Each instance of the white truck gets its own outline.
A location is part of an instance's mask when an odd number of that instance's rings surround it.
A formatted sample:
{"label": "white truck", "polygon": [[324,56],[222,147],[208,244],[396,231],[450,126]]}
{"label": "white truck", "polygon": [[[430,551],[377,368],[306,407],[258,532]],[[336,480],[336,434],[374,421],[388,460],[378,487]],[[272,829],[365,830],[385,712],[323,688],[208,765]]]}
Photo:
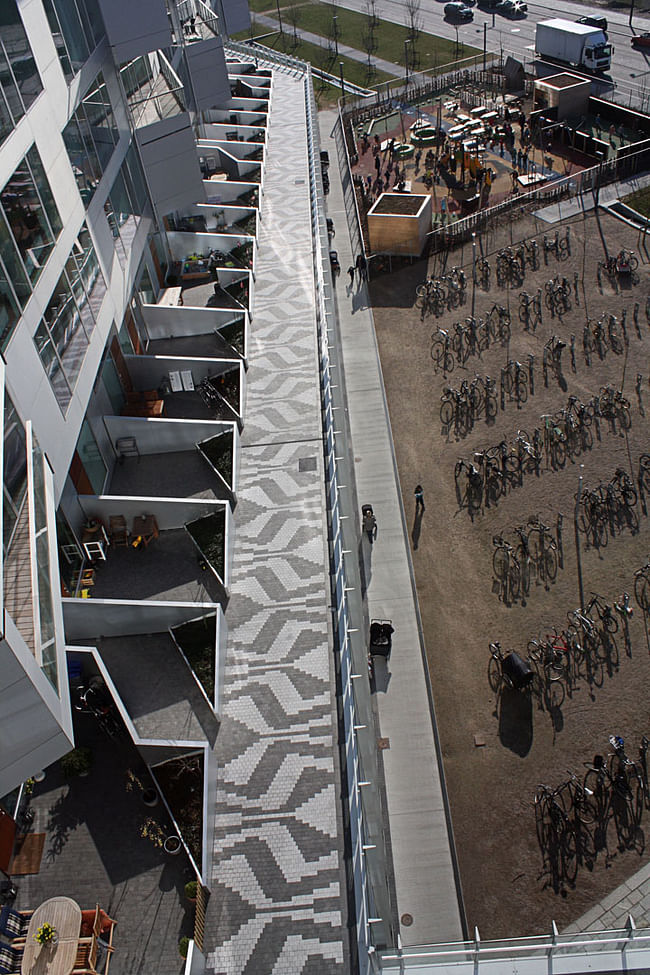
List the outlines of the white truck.
{"label": "white truck", "polygon": [[539,22],[536,28],[535,51],[537,56],[596,72],[604,72],[610,70],[612,49],[603,30],[584,24],[558,18]]}

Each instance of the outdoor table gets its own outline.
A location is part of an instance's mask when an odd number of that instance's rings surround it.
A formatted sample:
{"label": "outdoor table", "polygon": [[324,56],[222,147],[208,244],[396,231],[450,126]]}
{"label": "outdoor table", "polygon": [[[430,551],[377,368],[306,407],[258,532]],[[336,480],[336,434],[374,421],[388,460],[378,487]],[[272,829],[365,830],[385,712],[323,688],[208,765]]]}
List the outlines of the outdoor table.
{"label": "outdoor table", "polygon": [[[81,927],[82,914],[79,905],[69,897],[53,897],[39,906],[30,919],[21,966],[21,975],[70,975],[75,964]],[[39,944],[33,939],[39,927],[46,922],[51,924],[57,932],[58,940],[56,944],[49,943],[44,945]]]}
{"label": "outdoor table", "polygon": [[470,113],[474,118],[478,117],[483,116],[488,112],[487,107],[483,106],[479,106],[472,109]]}
{"label": "outdoor table", "polygon": [[133,522],[132,534],[135,539],[141,535],[146,547],[151,540],[158,537],[159,533],[157,522],[154,515],[149,514],[134,517]]}
{"label": "outdoor table", "polygon": [[547,181],[547,177],[539,173],[535,173],[531,174],[523,174],[518,177],[518,183],[524,187],[532,186]]}
{"label": "outdoor table", "polygon": [[179,306],[182,292],[182,287],[174,287],[169,287],[163,290],[160,296],[158,303],[159,306]]}

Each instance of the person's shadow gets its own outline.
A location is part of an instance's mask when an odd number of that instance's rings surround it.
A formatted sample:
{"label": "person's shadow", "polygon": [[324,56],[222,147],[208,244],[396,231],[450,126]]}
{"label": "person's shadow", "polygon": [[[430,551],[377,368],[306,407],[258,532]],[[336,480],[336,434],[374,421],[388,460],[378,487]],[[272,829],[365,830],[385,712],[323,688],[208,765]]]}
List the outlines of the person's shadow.
{"label": "person's shadow", "polygon": [[412,531],[412,541],[414,550],[417,550],[421,531],[421,525],[423,513],[423,509],[417,505],[416,509]]}

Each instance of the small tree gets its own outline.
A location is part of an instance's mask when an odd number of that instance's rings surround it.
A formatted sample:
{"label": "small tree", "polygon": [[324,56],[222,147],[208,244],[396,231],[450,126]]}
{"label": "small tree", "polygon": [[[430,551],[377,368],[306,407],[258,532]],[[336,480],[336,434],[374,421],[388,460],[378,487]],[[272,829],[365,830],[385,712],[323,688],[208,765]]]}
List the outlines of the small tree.
{"label": "small tree", "polygon": [[286,11],[286,15],[293,29],[293,49],[295,50],[298,45],[297,28],[299,24],[301,15],[300,8],[296,2],[292,0]]}
{"label": "small tree", "polygon": [[361,35],[362,44],[368,58],[367,67],[367,76],[369,81],[373,78],[376,72],[376,68],[372,61],[372,57],[376,52],[378,48],[378,44],[376,33],[379,22],[376,0],[366,0],[365,15],[365,23]]}
{"label": "small tree", "polygon": [[330,59],[338,58],[338,42],[341,36],[341,29],[338,23],[338,8],[336,4],[331,4],[332,16],[327,35],[330,42],[328,46],[329,47]]}
{"label": "small tree", "polygon": [[418,71],[420,64],[420,57],[417,48],[417,43],[420,37],[423,25],[423,19],[421,13],[421,0],[404,0],[404,10],[405,8],[404,20],[408,35],[408,40],[410,43],[410,50],[407,49],[406,55],[409,59],[409,64],[412,72]]}

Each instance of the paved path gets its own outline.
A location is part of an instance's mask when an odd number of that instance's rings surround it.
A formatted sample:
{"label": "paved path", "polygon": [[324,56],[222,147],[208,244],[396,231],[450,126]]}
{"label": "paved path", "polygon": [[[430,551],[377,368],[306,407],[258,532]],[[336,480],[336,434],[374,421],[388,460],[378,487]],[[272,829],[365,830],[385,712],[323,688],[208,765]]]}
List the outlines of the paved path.
{"label": "paved path", "polygon": [[376,661],[377,704],[381,736],[389,738],[390,746],[383,754],[398,916],[411,915],[413,924],[400,923],[401,944],[410,945],[462,940],[463,933],[426,679],[423,648],[404,518],[377,346],[366,286],[349,288],[346,268],[353,262],[346,222],[336,145],[330,134],[336,117],[333,112],[320,112],[321,147],[329,151],[331,188],[326,208],[336,227],[335,243],[342,270],[336,290],[358,499],[372,504],[378,521],[378,536],[372,548],[364,538],[369,618],[391,618],[394,625],[393,652],[387,667],[379,657]]}
{"label": "paved path", "polygon": [[646,864],[635,874],[609,894],[605,898],[565,929],[564,933],[575,933],[590,930],[608,930],[625,927],[630,914],[638,928],[650,927],[650,864]]}
{"label": "paved path", "polygon": [[330,611],[322,435],[316,329],[304,89],[303,79],[275,70],[273,80],[248,373],[230,602],[227,609],[228,639],[223,719],[216,746],[219,770],[212,885],[207,928],[209,970],[230,975],[314,975],[340,975],[344,970],[346,928],[345,885],[342,881],[342,833],[339,820],[339,772],[335,765],[337,733],[329,635]]}
{"label": "paved path", "polygon": [[[373,57],[372,62],[377,69],[393,77],[405,78],[405,68],[382,59]],[[367,63],[368,57],[366,53],[339,42],[338,47],[338,55],[360,62]],[[314,33],[297,28],[296,34],[303,40],[319,47],[326,48],[326,38]],[[255,22],[272,30],[279,30],[278,20],[262,14],[253,14],[252,17]],[[284,33],[293,34],[293,26]],[[334,70],[338,70],[338,65],[335,65]],[[321,66],[315,65],[316,69]]]}
{"label": "paved path", "polygon": [[[595,203],[593,193],[589,192],[580,196],[545,207],[535,212],[536,216],[548,223],[554,224],[583,212],[588,212],[594,208]],[[650,175],[643,175],[602,187],[599,197],[600,206],[605,207],[640,189],[650,185]]]}

